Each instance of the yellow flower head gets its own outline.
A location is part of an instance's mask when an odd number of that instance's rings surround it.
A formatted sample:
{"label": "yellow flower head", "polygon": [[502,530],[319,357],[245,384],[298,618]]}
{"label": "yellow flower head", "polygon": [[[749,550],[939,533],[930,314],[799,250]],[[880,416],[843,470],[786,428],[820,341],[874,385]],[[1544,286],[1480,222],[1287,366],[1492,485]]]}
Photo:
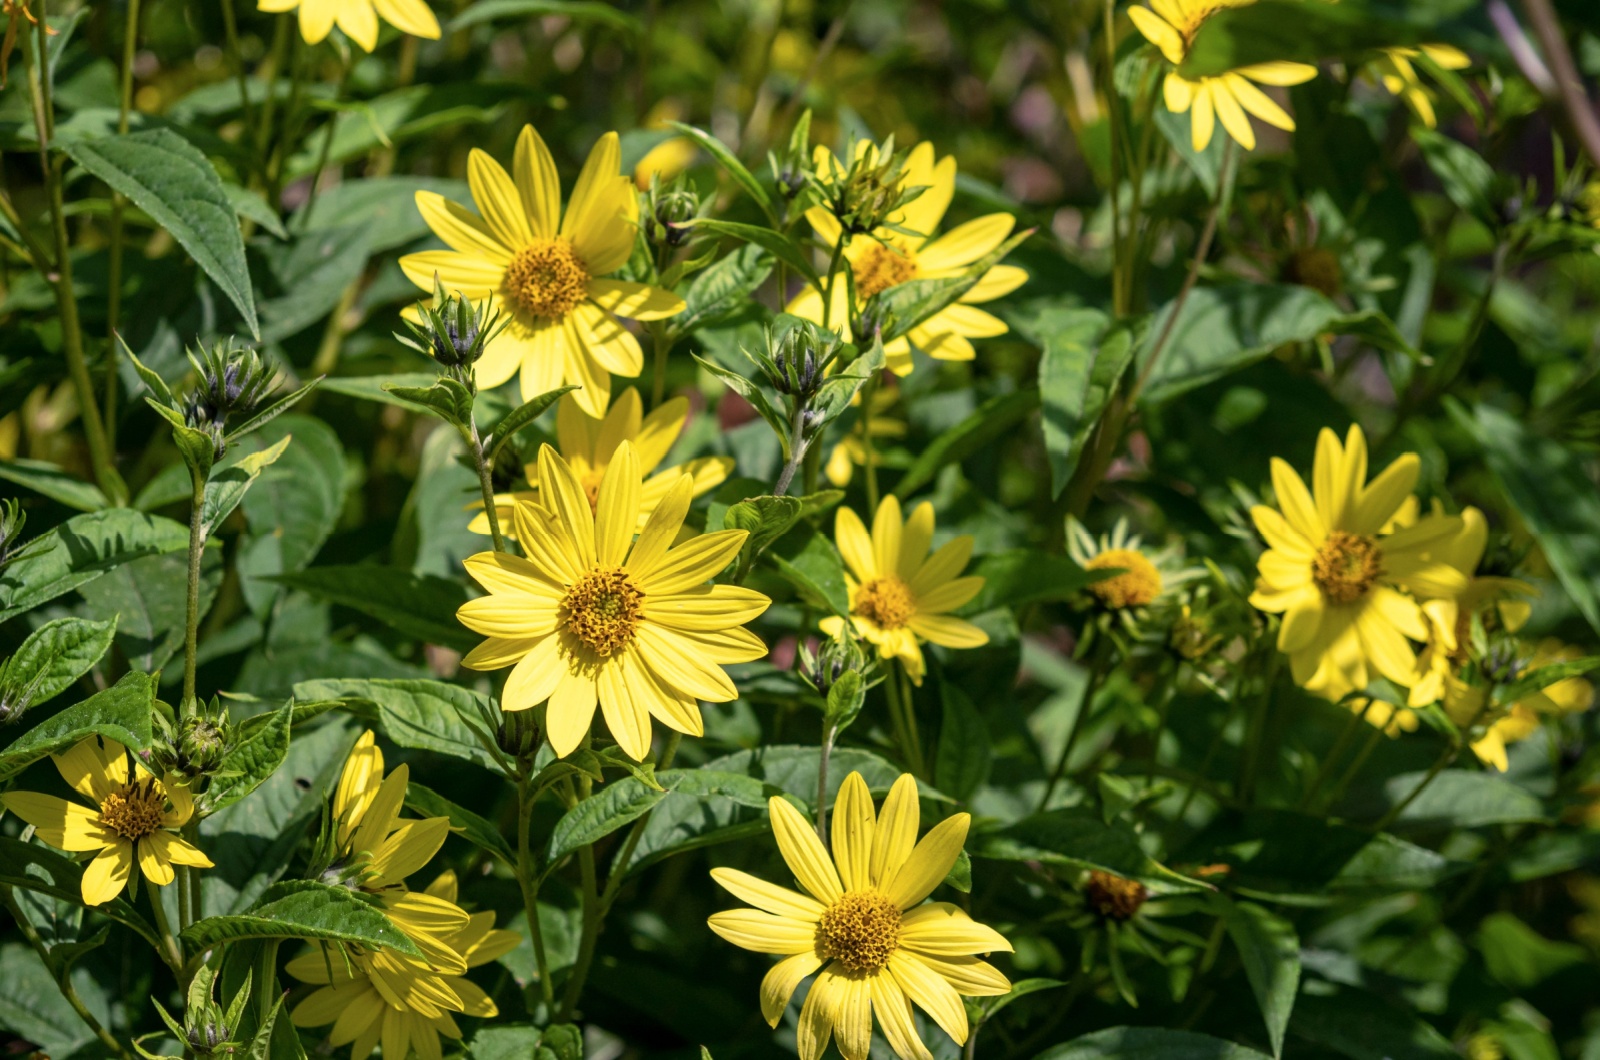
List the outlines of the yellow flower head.
{"label": "yellow flower head", "polygon": [[[1196,151],[1204,150],[1209,144],[1218,120],[1230,136],[1248,151],[1254,149],[1257,141],[1247,113],[1277,128],[1292,132],[1295,126],[1291,117],[1256,85],[1293,86],[1315,78],[1316,67],[1296,62],[1270,62],[1246,66],[1220,75],[1190,79],[1170,70],[1163,85],[1166,106],[1174,113],[1191,112],[1192,144]],[[1173,67],[1181,65],[1206,19],[1222,10],[1250,5],[1256,0],[1151,0],[1149,9],[1135,4],[1128,8],[1129,17],[1143,36],[1156,46]]]}
{"label": "yellow flower head", "polygon": [[[426,1060],[441,1060],[440,1035],[459,1040],[462,1036],[451,1012],[478,1018],[496,1017],[498,1009],[486,992],[458,974],[445,974],[387,951],[356,952],[348,957],[312,949],[289,961],[285,969],[296,979],[319,986],[295,1006],[290,1015],[295,1026],[309,1027],[333,1024],[329,1037],[333,1047],[351,1044],[351,1060],[363,1060],[381,1043],[384,1057],[405,1058],[411,1050]],[[493,961],[513,949],[521,941],[518,934],[493,928],[494,913],[462,914],[461,925],[444,939],[463,959],[460,971]],[[453,872],[445,872],[424,893],[431,899],[456,909],[457,882]]]}
{"label": "yellow flower head", "polygon": [[798,1049],[801,1060],[819,1060],[833,1036],[845,1060],[865,1060],[870,1050],[874,1015],[887,1043],[902,1060],[932,1060],[914,1026],[912,1003],[923,1009],[959,1046],[968,1038],[968,1023],[961,996],[1001,996],[1011,989],[1007,977],[975,955],[1013,949],[997,931],[973,921],[955,904],[924,901],[944,878],[962,851],[971,816],[959,812],[936,825],[918,842],[919,812],[916,781],[907,773],[898,779],[876,815],[870,791],[859,773],[852,772],[841,786],[833,809],[831,858],[810,821],[781,797],[769,800],[770,821],[781,853],[804,894],[729,868],[712,869],[713,880],[755,908],[714,913],[708,924],[719,936],[741,948],[784,956],[761,981],[762,1015],[775,1027],[802,979],[820,971],[807,994],[799,1020]]}
{"label": "yellow flower head", "polygon": [[41,840],[66,852],[98,852],[83,873],[81,891],[85,905],[98,906],[118,896],[126,886],[135,861],[148,882],[164,886],[174,881],[173,864],[205,868],[214,866],[210,859],[176,833],[193,815],[193,800],[187,788],[159,780],[129,755],[121,743],[92,736],[52,759],[67,784],[94,803],[96,808],[34,792],[13,791],[0,796],[0,804],[33,827]]}
{"label": "yellow flower head", "polygon": [[[1526,739],[1539,729],[1541,714],[1558,716],[1587,710],[1593,705],[1594,689],[1590,681],[1580,677],[1563,679],[1523,697],[1495,717],[1486,710],[1487,698],[1483,687],[1468,685],[1452,673],[1446,677],[1443,700],[1446,710],[1457,725],[1473,730],[1471,747],[1481,761],[1503,773],[1509,767],[1507,745]],[[1519,671],[1523,677],[1554,663],[1573,661],[1583,656],[1581,652],[1552,638],[1546,638],[1536,646]]]}
{"label": "yellow flower head", "polygon": [[1260,610],[1283,614],[1277,648],[1289,655],[1295,681],[1309,690],[1334,701],[1366,687],[1372,670],[1405,687],[1416,674],[1416,656],[1410,642],[1428,640],[1428,626],[1417,600],[1457,596],[1467,587],[1467,577],[1439,554],[1461,528],[1461,518],[1432,514],[1405,528],[1384,532],[1412,493],[1421,466],[1416,454],[1405,454],[1368,483],[1366,441],[1359,427],[1352,426],[1343,447],[1326,427],[1319,435],[1311,490],[1284,460],[1273,458],[1271,471],[1279,509],[1257,505],[1251,514],[1269,549],[1258,560],[1258,580],[1250,602]]}
{"label": "yellow flower head", "polygon": [[[681,432],[690,411],[687,398],[672,398],[644,417],[638,391],[631,386],[621,392],[603,418],[591,416],[571,395],[562,398],[557,411],[557,438],[560,452],[578,477],[593,508],[597,504],[600,484],[616,451],[624,441],[632,444],[644,480],[640,489],[639,530],[681,474],[691,475],[696,498],[721,484],[735,465],[731,458],[716,456],[695,458],[682,465],[658,468]],[[536,461],[523,467],[531,491],[495,495],[496,511],[503,532],[512,538],[513,508],[515,501],[532,501],[537,498],[538,468]],[[489,534],[488,516],[479,513],[469,527],[479,534]]]}
{"label": "yellow flower head", "polygon": [[[883,290],[910,280],[956,277],[999,247],[1011,233],[1016,221],[1010,214],[996,213],[967,222],[940,237],[935,234],[954,195],[956,163],[951,155],[936,161],[932,144],[923,142],[910,151],[905,168],[904,186],[926,188],[891,221],[916,235],[885,229],[850,240],[843,257],[852,272],[859,302]],[[888,366],[902,377],[912,371],[911,344],[936,359],[969,361],[976,355],[970,339],[998,336],[1008,332],[1005,323],[975,305],[1000,298],[1026,283],[1027,273],[1016,266],[996,265],[957,301],[885,346]],[[816,206],[805,214],[819,240],[831,249],[843,238],[839,223],[827,209]],[[809,286],[789,303],[787,312],[818,324],[824,323],[823,296]],[[836,284],[826,323],[850,342],[848,291],[843,281]],[[825,147],[817,147],[816,166],[843,174],[845,166]],[[857,153],[877,152],[876,145],[862,141]]]}
{"label": "yellow flower head", "polygon": [[[932,505],[923,501],[903,522],[899,501],[891,494],[880,503],[870,536],[857,514],[842,506],[836,516],[836,543],[849,569],[846,575],[851,611],[850,620],[857,633],[876,646],[882,659],[900,658],[913,682],[920,685],[925,670],[920,642],[925,641],[951,648],[979,647],[989,642],[985,631],[947,613],[966,604],[981,590],[985,579],[976,576],[958,577],[970,558],[974,539],[963,534],[929,555],[935,523]],[[843,620],[833,615],[819,623],[824,631],[836,638],[843,634]]]}
{"label": "yellow flower head", "polygon": [[1386,49],[1369,66],[1372,76],[1393,95],[1402,97],[1423,124],[1431,129],[1436,127],[1437,119],[1430,92],[1423,83],[1413,62],[1420,54],[1444,70],[1461,70],[1471,66],[1471,58],[1451,45],[1427,44],[1414,48],[1403,47]]}
{"label": "yellow flower head", "polygon": [[1119,519],[1108,536],[1103,534],[1097,541],[1076,518],[1069,517],[1066,525],[1068,555],[1085,570],[1119,569],[1121,573],[1091,584],[1086,591],[1106,610],[1116,612],[1134,610],[1151,605],[1182,584],[1202,575],[1203,571],[1183,567],[1178,549],[1171,547],[1155,550],[1147,548],[1139,535],[1129,533],[1126,519]]}
{"label": "yellow flower head", "polygon": [[466,569],[489,593],[459,608],[462,624],[488,638],[463,660],[464,666],[485,671],[513,665],[502,696],[503,710],[524,710],[548,700],[544,726],[558,756],[572,752],[588,732],[597,703],[613,738],[628,755],[642,760],[651,746],[651,715],[676,731],[700,736],[703,728],[697,700],[728,702],[739,694],[721,666],[763,658],[766,646],[742,625],[763,613],[771,601],[766,596],[737,586],[706,584],[736,556],[748,534],[740,529],[703,534],[673,547],[694,492],[694,478],[683,473],[670,485],[634,541],[642,492],[639,460],[632,443],[622,442],[611,457],[592,507],[575,468],[547,445],[540,450],[538,470],[539,501],[515,504],[514,527],[527,559],[488,551],[465,560]]}
{"label": "yellow flower head", "polygon": [[432,40],[440,39],[441,29],[437,19],[424,0],[258,0],[258,10],[265,12],[286,12],[298,9],[301,34],[306,43],[315,44],[324,40],[335,25],[348,37],[366,51],[371,52],[377,44],[380,18],[406,34]]}
{"label": "yellow flower head", "polygon": [[417,207],[435,234],[452,249],[406,255],[399,264],[415,284],[431,292],[436,275],[445,288],[477,301],[494,297],[495,305],[510,316],[509,324],[491,340],[474,370],[479,386],[496,387],[520,371],[521,394],[527,400],[567,383],[581,386],[575,398],[592,417],[603,417],[610,400],[610,375],[638,376],[644,363],[639,343],[616,316],[651,321],[681,313],[686,303],[669,291],[638,283],[603,278],[623,266],[632,254],[638,222],[638,202],[632,181],[620,173],[620,145],[616,133],[606,133],[591,151],[563,214],[554,160],[533,127],[525,126],[518,140],[511,175],[484,151],[475,148],[469,157],[468,178],[477,214],[428,191],[416,192]]}

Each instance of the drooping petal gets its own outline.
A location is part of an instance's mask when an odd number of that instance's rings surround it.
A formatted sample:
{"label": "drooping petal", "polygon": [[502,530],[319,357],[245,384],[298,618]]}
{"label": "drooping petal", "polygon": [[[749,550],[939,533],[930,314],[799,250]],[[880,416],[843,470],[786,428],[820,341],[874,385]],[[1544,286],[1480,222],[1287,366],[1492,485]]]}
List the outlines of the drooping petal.
{"label": "drooping petal", "polygon": [[624,668],[615,662],[602,666],[597,675],[597,690],[602,714],[609,732],[623,751],[636,761],[642,761],[649,755],[652,735],[649,711],[642,697],[647,691],[626,680]]}
{"label": "drooping petal", "polygon": [[118,896],[127,884],[135,860],[134,845],[127,840],[119,840],[101,851],[84,870],[81,883],[81,895],[86,906],[96,906],[106,903]]}
{"label": "drooping petal", "polygon": [[821,1060],[832,1035],[841,987],[845,980],[833,971],[835,965],[824,969],[813,982],[807,995],[798,1021],[796,1042],[799,1060]]}
{"label": "drooping petal", "polygon": [[872,1034],[870,985],[868,978],[853,977],[841,977],[836,1004],[834,1032],[836,1044],[844,1060],[867,1060],[870,1051]]}
{"label": "drooping petal", "polygon": [[964,1007],[955,989],[917,957],[905,950],[900,950],[891,956],[888,969],[900,987],[916,1005],[920,1007],[959,1045],[965,1043],[968,1032],[968,1023]]}
{"label": "drooping petal", "polygon": [[933,1060],[932,1055],[918,1035],[909,998],[893,976],[880,974],[869,978],[873,1011],[886,1040],[897,1056],[907,1060]]}
{"label": "drooping petal", "polygon": [[1127,8],[1127,14],[1137,30],[1149,41],[1156,46],[1167,60],[1175,65],[1182,63],[1186,49],[1183,37],[1173,26],[1154,12],[1134,3]]}
{"label": "drooping petal", "polygon": [[582,673],[569,671],[562,674],[550,696],[546,711],[547,736],[557,757],[564,757],[578,747],[589,731],[598,700],[596,684],[593,678]]}

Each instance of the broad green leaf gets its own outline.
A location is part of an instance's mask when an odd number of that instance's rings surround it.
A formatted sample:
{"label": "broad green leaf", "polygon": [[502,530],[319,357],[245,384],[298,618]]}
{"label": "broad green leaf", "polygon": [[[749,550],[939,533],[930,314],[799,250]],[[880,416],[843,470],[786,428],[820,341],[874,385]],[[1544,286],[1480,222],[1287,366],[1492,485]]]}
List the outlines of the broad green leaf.
{"label": "broad green leaf", "polygon": [[232,183],[224,182],[223,187],[224,193],[240,218],[254,222],[279,239],[288,239],[289,235],[277,213],[261,194]]}
{"label": "broad green leaf", "polygon": [[[37,1045],[40,1053],[54,1057],[93,1055],[100,1047],[96,1037],[61,993],[49,971],[34,950],[25,942],[11,941],[0,946],[0,980],[6,983],[6,989],[0,992],[0,1023],[18,1038]],[[73,986],[95,1017],[109,1024],[113,999],[86,968],[79,968],[72,976]]]}
{"label": "broad green leaf", "polygon": [[685,334],[721,323],[751,306],[751,297],[772,272],[772,257],[759,247],[747,244],[717,261],[693,278],[684,294],[686,310],[667,322],[675,334]]}
{"label": "broad green leaf", "polygon": [[781,790],[749,775],[718,768],[719,760],[697,770],[669,770],[657,775],[657,780],[669,790],[667,796],[656,805],[625,870],[633,873],[670,855],[692,849],[762,834],[768,827],[765,820],[766,799]]}
{"label": "broad green leaf", "polygon": [[207,535],[212,534],[242,501],[247,491],[264,469],[278,460],[292,439],[287,433],[269,448],[253,451],[234,449],[220,468],[215,470],[206,485],[202,510],[202,521]]}
{"label": "broad green leaf", "polygon": [[643,29],[637,18],[611,5],[593,0],[478,0],[450,22],[450,30],[455,31],[474,25],[502,19],[525,19],[548,15],[561,16],[579,21],[595,21],[629,33],[638,33]]}
{"label": "broad green leaf", "polygon": [[[808,254],[794,240],[771,229],[750,224],[706,218],[691,222],[695,228],[738,239],[742,242],[761,247],[813,284],[820,284],[824,282],[810,262]],[[841,276],[836,282],[845,282]]]}
{"label": "broad green leaf", "polygon": [[1085,415],[1091,382],[1101,338],[1105,334],[1108,321],[1104,313],[1094,309],[1074,308],[1051,308],[1038,315],[1034,327],[1045,336],[1039,368],[1039,388],[1045,444],[1052,472],[1052,496],[1058,496],[1074,472],[1080,455],[1079,439],[1086,431]]}
{"label": "broad green leaf", "polygon": [[289,751],[295,703],[291,702],[267,716],[267,720],[239,742],[223,757],[218,774],[200,800],[205,812],[212,813],[234,804],[253,792],[283,764]]}
{"label": "broad green leaf", "polygon": [[345,487],[345,457],[339,438],[326,421],[290,412],[237,444],[242,450],[264,450],[291,434],[295,440],[274,463],[263,471],[240,503],[250,530],[238,547],[237,559],[243,594],[254,615],[265,616],[282,591],[270,576],[307,567],[335,527],[343,507]]}
{"label": "broad green leaf", "polygon": [[774,544],[766,555],[780,575],[794,587],[806,603],[842,616],[848,614],[850,606],[843,562],[834,544],[823,534],[808,526],[798,527]]}
{"label": "broad green leaf", "polygon": [[208,917],[198,921],[183,931],[179,937],[187,953],[196,953],[219,944],[256,939],[295,939],[353,944],[371,949],[388,948],[410,957],[422,957],[414,942],[385,915],[379,902],[340,886],[301,880],[275,884],[246,913]]}
{"label": "broad green leaf", "polygon": [[47,622],[29,635],[13,656],[0,666],[0,683],[13,690],[27,689],[29,704],[36,705],[45,702],[63,691],[94,666],[110,647],[116,624],[115,620],[99,621],[70,617]]}
{"label": "broad green leaf", "polygon": [[1477,150],[1428,128],[1414,128],[1411,136],[1422,151],[1423,157],[1451,200],[1458,207],[1492,227],[1498,226],[1495,191],[1496,172]]}
{"label": "broad green leaf", "polygon": [[1194,1032],[1158,1027],[1114,1027],[1084,1035],[1040,1053],[1034,1060],[1206,1060],[1267,1060],[1266,1055],[1236,1043]]}
{"label": "broad green leaf", "polygon": [[1519,993],[1530,990],[1557,973],[1587,960],[1587,954],[1583,947],[1571,941],[1545,938],[1511,912],[1495,912],[1486,917],[1479,927],[1476,942],[1490,975],[1506,987]]}
{"label": "broad green leaf", "polygon": [[593,843],[630,823],[648,812],[667,796],[667,791],[654,789],[636,778],[630,777],[609,784],[565,813],[552,829],[546,858],[547,864],[553,865],[568,854]]}
{"label": "broad green leaf", "polygon": [[959,850],[956,857],[943,882],[963,894],[970,894],[972,887],[972,867],[970,854],[964,849]]}
{"label": "broad green leaf", "polygon": [[63,146],[72,159],[125,197],[169,232],[236,306],[253,336],[261,333],[236,210],[212,164],[193,145],[171,129],[156,128],[99,139],[69,142]]}
{"label": "broad green leaf", "polygon": [[965,692],[951,682],[941,681],[940,686],[942,714],[935,768],[935,776],[941,790],[960,801],[967,801],[987,777],[992,755],[991,739],[984,721]]}
{"label": "broad green leaf", "polygon": [[1349,988],[1329,988],[1326,984],[1320,992],[1307,994],[1299,999],[1291,1022],[1291,1030],[1295,1035],[1353,1060],[1455,1060],[1459,1055],[1449,1041],[1432,1026],[1412,1013],[1395,1007],[1375,994]]}
{"label": "broad green leaf", "polygon": [[391,394],[417,407],[434,413],[446,422],[463,430],[468,429],[473,417],[474,397],[472,391],[456,379],[446,376],[440,376],[428,387],[417,387],[390,385],[385,387]]}
{"label": "broad green leaf", "polygon": [[535,1056],[543,1030],[530,1024],[496,1024],[482,1026],[473,1035],[467,1046],[467,1055],[473,1060],[529,1060]]}
{"label": "broad green leaf", "polygon": [[428,388],[437,377],[437,373],[427,372],[414,372],[363,376],[334,377],[324,380],[319,389],[323,393],[332,393],[384,403],[410,410],[414,409],[414,404],[397,396],[389,387],[404,388]]}
{"label": "broad green leaf", "polygon": [[1178,874],[1151,859],[1141,847],[1138,834],[1123,823],[1106,824],[1098,814],[1080,807],[1040,812],[997,831],[979,833],[968,840],[967,846],[973,857],[1009,861],[1032,861],[1078,869],[1096,869],[1160,885],[1164,888],[1196,889],[1203,886]]}
{"label": "broad green leaf", "polygon": [[[82,867],[69,858],[38,843],[26,843],[10,837],[0,836],[0,882],[56,898],[77,905],[82,905]],[[133,929],[152,945],[158,945],[158,937],[154,928],[122,895],[94,908],[99,912]]]}
{"label": "broad green leaf", "polygon": [[[1405,809],[1395,821],[1396,828],[1441,830],[1542,822],[1549,818],[1542,801],[1524,788],[1499,776],[1474,770],[1450,769],[1439,773]],[[1381,812],[1409,797],[1425,779],[1426,773],[1418,771],[1388,777],[1383,784]]]}
{"label": "broad green leaf", "polygon": [[295,698],[301,701],[339,699],[370,702],[377,706],[385,734],[401,746],[441,753],[476,763],[498,772],[496,762],[474,733],[473,724],[482,725],[488,701],[482,694],[454,685],[429,680],[327,679],[301,682],[294,687]]}
{"label": "broad green leaf", "polygon": [[91,582],[113,568],[139,558],[187,550],[189,528],[172,520],[126,509],[111,509],[75,516],[32,541],[0,574],[0,621],[4,621]]}
{"label": "broad green leaf", "polygon": [[985,579],[982,590],[963,611],[975,613],[1003,606],[1016,608],[1032,602],[1065,600],[1096,582],[1114,575],[1106,570],[1086,571],[1069,557],[1022,549],[982,557],[968,573]]}
{"label": "broad green leaf", "polygon": [[966,419],[942,433],[926,446],[896,485],[894,494],[903,500],[927,483],[946,465],[966,459],[1011,431],[1039,405],[1039,391],[1030,388],[996,396],[986,401]]}
{"label": "broad green leaf", "polygon": [[[186,631],[188,554],[175,552],[144,557],[118,567],[79,589],[93,614],[117,617],[116,639],[131,664],[150,672],[162,669],[183,646]],[[200,591],[200,617],[203,621],[217,593],[223,577],[222,550],[219,543],[211,543],[202,556]]]}
{"label": "broad green leaf", "polygon": [[111,504],[97,485],[81,480],[58,465],[42,460],[20,459],[0,460],[0,478],[38,493],[62,504],[80,511],[93,512],[108,508]]}
{"label": "broad green leaf", "polygon": [[1274,1056],[1282,1055],[1284,1038],[1299,987],[1301,969],[1299,940],[1292,924],[1260,905],[1248,902],[1241,902],[1231,906],[1227,920],[1227,928],[1237,950],[1266,1025]]}
{"label": "broad green leaf", "polygon": [[48,755],[64,751],[83,739],[98,735],[114,740],[133,751],[146,750],[151,743],[151,714],[154,697],[154,680],[149,674],[131,670],[113,686],[40,722],[0,751],[0,782],[10,779],[34,762]]}
{"label": "broad green leaf", "polygon": [[472,649],[481,639],[455,620],[456,610],[469,599],[465,587],[454,580],[415,574],[375,564],[313,568],[277,576],[274,580],[322,599],[368,614],[399,632],[430,643],[445,645],[464,651]]}
{"label": "broad green leaf", "polygon": [[516,856],[495,825],[473,812],[441,796],[428,787],[412,781],[407,788],[406,805],[424,817],[449,817],[452,829],[480,848],[498,857],[509,867],[515,867]]}
{"label": "broad green leaf", "polygon": [[485,462],[492,466],[501,448],[513,439],[518,432],[533,422],[564,395],[580,387],[569,385],[546,392],[518,406],[496,424],[485,448]]}
{"label": "broad green leaf", "polygon": [[741,551],[741,561],[747,564],[766,551],[770,545],[789,531],[802,517],[806,508],[800,499],[788,496],[760,496],[739,501],[728,508],[723,517],[723,529],[743,529],[749,534]]}

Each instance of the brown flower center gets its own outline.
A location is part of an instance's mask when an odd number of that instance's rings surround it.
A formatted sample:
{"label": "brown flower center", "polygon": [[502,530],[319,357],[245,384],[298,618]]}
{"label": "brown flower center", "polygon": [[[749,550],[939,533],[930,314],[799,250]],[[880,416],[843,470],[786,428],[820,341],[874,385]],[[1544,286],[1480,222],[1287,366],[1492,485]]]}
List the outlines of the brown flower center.
{"label": "brown flower center", "polygon": [[553,239],[537,239],[518,252],[506,269],[503,284],[504,295],[524,312],[536,317],[551,320],[561,320],[586,297],[590,273],[567,238],[558,237]]}
{"label": "brown flower center", "polygon": [[1085,887],[1085,894],[1091,906],[1103,917],[1120,921],[1131,919],[1139,910],[1148,898],[1148,890],[1142,883],[1099,870],[1091,872]]}
{"label": "brown flower center", "polygon": [[872,621],[883,629],[896,629],[904,626],[915,612],[915,602],[909,588],[897,575],[887,575],[864,583],[857,589],[852,606],[852,613]]}
{"label": "brown flower center", "polygon": [[109,794],[101,804],[100,823],[126,840],[136,841],[152,834],[161,827],[164,814],[165,795],[153,778],[123,786],[119,791]]}
{"label": "brown flower center", "polygon": [[853,265],[858,299],[865,300],[889,288],[914,278],[917,274],[917,265],[909,250],[872,242]]}
{"label": "brown flower center", "polygon": [[898,907],[882,893],[875,890],[846,892],[824,912],[818,924],[816,942],[819,953],[840,963],[849,971],[857,973],[874,973],[883,968],[897,948],[902,914]]}
{"label": "brown flower center", "polygon": [[644,593],[634,586],[623,569],[597,567],[586,574],[570,588],[561,603],[561,612],[569,631],[581,642],[600,656],[609,656],[627,645],[632,639],[641,614]]}
{"label": "brown flower center", "polygon": [[1319,247],[1304,247],[1294,251],[1283,264],[1283,278],[1289,282],[1311,288],[1329,297],[1336,297],[1343,288],[1342,268],[1338,257],[1329,250]]}
{"label": "brown flower center", "polygon": [[1371,537],[1340,531],[1331,531],[1312,559],[1312,579],[1328,601],[1338,604],[1351,603],[1364,597],[1382,573],[1382,552]]}
{"label": "brown flower center", "polygon": [[1118,609],[1148,605],[1160,595],[1163,585],[1161,575],[1152,562],[1139,551],[1131,549],[1107,549],[1094,557],[1084,565],[1087,570],[1122,569],[1121,573],[1090,585],[1089,590],[1107,608]]}

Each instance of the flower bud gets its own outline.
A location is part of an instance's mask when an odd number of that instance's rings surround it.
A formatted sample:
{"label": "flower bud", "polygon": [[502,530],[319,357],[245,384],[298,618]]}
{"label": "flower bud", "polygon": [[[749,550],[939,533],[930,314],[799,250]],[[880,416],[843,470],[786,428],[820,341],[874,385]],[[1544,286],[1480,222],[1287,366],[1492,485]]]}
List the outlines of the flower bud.
{"label": "flower bud", "polygon": [[277,376],[262,360],[258,352],[247,347],[237,346],[230,337],[198,351],[190,350],[187,355],[197,374],[197,382],[185,401],[183,409],[185,421],[189,427],[207,432],[212,438],[216,457],[220,459],[226,449],[225,436],[231,420],[235,424],[248,418],[273,387]]}
{"label": "flower bud", "polygon": [[509,323],[509,319],[495,310],[492,297],[477,305],[459,293],[447,293],[436,273],[431,303],[419,303],[416,307],[417,320],[404,319],[404,324],[411,334],[394,336],[403,344],[432,358],[462,381],[470,380],[470,367],[481,358],[489,342]]}
{"label": "flower bud", "polygon": [[500,749],[508,755],[519,760],[530,760],[537,751],[540,743],[540,733],[536,717],[533,710],[503,711],[501,723],[496,730],[496,742]]}
{"label": "flower bud", "polygon": [[702,213],[701,199],[692,189],[681,173],[664,187],[659,184],[659,175],[653,175],[647,198],[645,226],[647,235],[651,242],[659,246],[675,248],[681,245],[692,231],[687,225]]}

